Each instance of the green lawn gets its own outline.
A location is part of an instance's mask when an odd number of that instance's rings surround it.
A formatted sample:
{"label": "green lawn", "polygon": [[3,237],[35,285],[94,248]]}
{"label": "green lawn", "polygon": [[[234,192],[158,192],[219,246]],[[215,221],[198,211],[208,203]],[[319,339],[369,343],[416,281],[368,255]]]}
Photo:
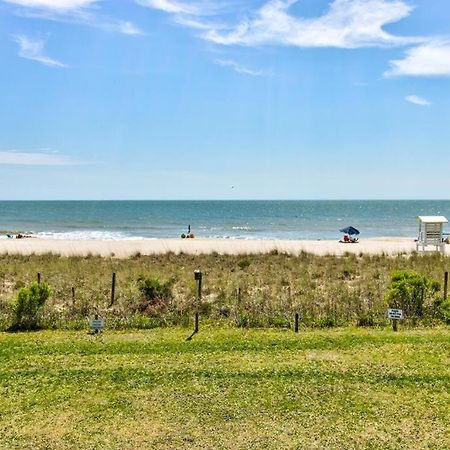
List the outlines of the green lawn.
{"label": "green lawn", "polygon": [[389,330],[342,329],[318,331],[303,331],[297,335],[289,331],[222,329],[203,329],[190,343],[184,340],[190,331],[180,328],[133,332],[107,332],[96,337],[82,332],[49,331],[23,334],[0,334],[0,449],[207,449],[401,449],[450,449],[450,330],[445,328],[402,331],[395,334]]}

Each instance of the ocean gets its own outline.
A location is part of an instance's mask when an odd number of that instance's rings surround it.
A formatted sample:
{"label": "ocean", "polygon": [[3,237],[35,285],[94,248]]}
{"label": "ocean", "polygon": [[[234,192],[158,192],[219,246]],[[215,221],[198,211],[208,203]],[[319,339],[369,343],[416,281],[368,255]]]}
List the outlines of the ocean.
{"label": "ocean", "polygon": [[195,236],[213,238],[258,239],[335,239],[340,236],[339,229],[350,225],[360,230],[362,237],[417,237],[417,215],[443,215],[450,219],[450,201],[399,201],[0,201],[0,235],[5,238],[7,232],[23,232],[56,239],[92,239],[109,240],[155,238],[176,238],[187,231],[189,224]]}

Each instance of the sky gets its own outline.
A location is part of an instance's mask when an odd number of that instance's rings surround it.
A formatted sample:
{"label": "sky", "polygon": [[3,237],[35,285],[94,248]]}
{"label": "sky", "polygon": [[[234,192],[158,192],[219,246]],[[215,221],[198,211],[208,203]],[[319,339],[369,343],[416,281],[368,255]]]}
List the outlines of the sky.
{"label": "sky", "polygon": [[0,200],[72,199],[450,199],[450,4],[449,0],[5,0],[0,0]]}

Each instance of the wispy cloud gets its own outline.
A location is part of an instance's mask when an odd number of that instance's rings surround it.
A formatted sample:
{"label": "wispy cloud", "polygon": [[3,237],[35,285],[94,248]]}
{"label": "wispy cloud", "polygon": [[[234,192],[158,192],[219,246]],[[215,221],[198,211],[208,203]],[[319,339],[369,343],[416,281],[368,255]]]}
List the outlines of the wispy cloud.
{"label": "wispy cloud", "polygon": [[388,77],[401,76],[450,76],[450,40],[432,40],[429,42],[408,50],[403,59],[390,61],[391,68],[384,75]]}
{"label": "wispy cloud", "polygon": [[16,14],[23,17],[48,20],[74,24],[80,24],[102,29],[109,32],[115,32],[130,35],[139,35],[144,34],[142,30],[132,22],[114,19],[102,16],[98,11],[99,0],[4,0],[2,1],[22,7],[15,11]]}
{"label": "wispy cloud", "polygon": [[413,8],[400,0],[335,0],[331,3],[328,11],[316,18],[305,18],[294,16],[290,11],[291,6],[298,0],[271,0],[262,7],[252,19],[241,22],[228,32],[219,32],[211,29],[204,37],[216,43],[226,45],[254,45],[275,44],[302,47],[328,47],[351,48],[379,46],[402,45],[417,42],[417,38],[396,36],[384,30],[385,25],[396,22],[408,16]]}
{"label": "wispy cloud", "polygon": [[188,14],[197,15],[201,11],[198,6],[177,1],[173,0],[137,0],[137,4],[170,13],[181,14]]}
{"label": "wispy cloud", "polygon": [[208,2],[202,8],[200,3],[193,4],[171,0],[139,0],[139,3],[174,14],[178,23],[205,30],[201,37],[217,44],[254,46],[267,45],[279,45],[303,47],[326,47],[353,48],[404,45],[423,42],[422,38],[393,35],[384,29],[386,25],[397,22],[409,16],[413,8],[403,0],[333,0],[327,11],[318,17],[308,18],[295,15],[290,8],[300,0],[269,0],[259,9],[255,11],[246,19],[232,25],[218,27],[206,19],[201,20],[200,16],[208,11]]}
{"label": "wispy cloud", "polygon": [[96,3],[99,0],[3,0],[4,2],[30,8],[42,9],[46,9],[58,12],[66,12],[70,11],[77,10],[88,7]]}
{"label": "wispy cloud", "polygon": [[141,35],[145,33],[141,30],[141,29],[131,22],[127,21],[121,21],[117,23],[117,28],[120,33],[130,35]]}
{"label": "wispy cloud", "polygon": [[19,56],[23,58],[33,60],[50,67],[60,68],[64,68],[69,67],[60,61],[49,56],[45,54],[44,41],[40,40],[32,39],[22,35],[20,36],[16,36],[15,39],[19,47]]}
{"label": "wispy cloud", "polygon": [[213,62],[216,64],[224,67],[228,67],[232,69],[236,72],[240,74],[248,75],[253,76],[268,76],[272,75],[267,71],[257,70],[252,69],[240,64],[233,60],[227,60],[217,59]]}
{"label": "wispy cloud", "polygon": [[66,166],[79,164],[68,156],[56,153],[42,152],[29,152],[10,150],[0,150],[0,165],[18,165],[41,166]]}
{"label": "wispy cloud", "polygon": [[204,16],[216,14],[224,9],[229,4],[219,0],[211,1],[213,0],[182,1],[180,0],[136,0],[136,2],[142,6],[148,7],[166,12],[168,13],[181,15]]}
{"label": "wispy cloud", "polygon": [[431,102],[424,98],[416,95],[408,95],[410,96],[406,96],[405,99],[406,101],[415,105],[424,106],[430,106],[431,104]]}

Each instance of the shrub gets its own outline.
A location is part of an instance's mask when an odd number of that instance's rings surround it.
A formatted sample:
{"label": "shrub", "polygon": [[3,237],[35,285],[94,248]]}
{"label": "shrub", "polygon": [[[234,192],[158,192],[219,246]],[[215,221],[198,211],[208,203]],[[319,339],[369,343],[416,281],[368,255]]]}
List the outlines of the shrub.
{"label": "shrub", "polygon": [[39,328],[39,324],[41,317],[43,308],[47,299],[50,297],[51,293],[49,286],[45,283],[39,284],[36,281],[27,287],[20,289],[14,309],[14,319],[11,327],[11,331],[21,331],[34,330]]}
{"label": "shrub", "polygon": [[238,262],[239,269],[243,270],[247,269],[250,265],[250,261],[247,259],[243,259]]}
{"label": "shrub", "polygon": [[427,277],[419,274],[413,271],[401,270],[403,271],[395,271],[392,275],[389,291],[386,298],[389,306],[393,308],[398,308],[402,309],[407,317],[423,317],[425,306],[434,304],[438,299],[437,295],[441,287],[438,282]]}
{"label": "shrub", "polygon": [[139,290],[145,300],[150,304],[155,304],[161,302],[165,303],[172,298],[172,286],[170,282],[162,282],[155,278],[148,278],[140,277],[138,280],[138,284]]}
{"label": "shrub", "polygon": [[435,303],[436,309],[436,314],[439,319],[444,321],[445,323],[450,325],[450,299],[445,299],[447,300],[442,300],[438,301]]}

